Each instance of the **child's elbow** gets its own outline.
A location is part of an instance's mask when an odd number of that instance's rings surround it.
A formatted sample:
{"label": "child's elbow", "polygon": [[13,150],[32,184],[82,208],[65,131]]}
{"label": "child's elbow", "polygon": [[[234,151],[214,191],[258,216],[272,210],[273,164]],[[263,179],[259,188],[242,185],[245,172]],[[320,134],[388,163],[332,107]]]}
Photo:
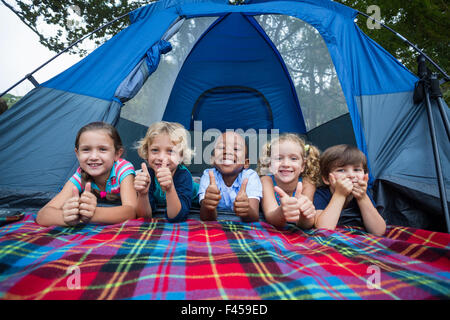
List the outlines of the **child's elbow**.
{"label": "child's elbow", "polygon": [[386,232],[386,224],[384,223],[370,233],[374,234],[373,235],[381,237],[382,235],[383,237]]}

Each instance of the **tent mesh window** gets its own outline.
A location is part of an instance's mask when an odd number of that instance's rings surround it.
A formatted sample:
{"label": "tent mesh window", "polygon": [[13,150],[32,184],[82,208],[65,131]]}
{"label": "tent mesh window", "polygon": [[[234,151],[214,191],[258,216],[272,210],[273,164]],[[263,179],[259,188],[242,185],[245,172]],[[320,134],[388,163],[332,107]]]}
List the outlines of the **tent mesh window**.
{"label": "tent mesh window", "polygon": [[201,17],[186,20],[178,32],[169,41],[172,46],[172,50],[165,54],[161,55],[161,59],[157,69],[147,80],[141,89],[134,98],[124,104],[121,113],[121,117],[134,122],[147,126],[157,121],[161,120],[168,100],[174,84],[180,70],[185,60],[192,48],[200,37],[218,17]]}
{"label": "tent mesh window", "polygon": [[297,18],[283,15],[270,15],[255,15],[255,20],[259,23],[275,46],[283,59],[294,84],[308,131],[348,112],[346,103],[335,68],[324,40],[318,31],[311,25]]}

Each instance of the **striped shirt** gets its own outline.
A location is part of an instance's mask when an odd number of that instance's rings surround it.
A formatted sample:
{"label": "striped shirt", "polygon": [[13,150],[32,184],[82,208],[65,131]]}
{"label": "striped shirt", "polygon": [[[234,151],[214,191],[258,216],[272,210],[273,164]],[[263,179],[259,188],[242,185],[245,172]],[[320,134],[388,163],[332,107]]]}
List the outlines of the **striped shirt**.
{"label": "striped shirt", "polygon": [[[120,159],[114,163],[111,169],[110,175],[107,181],[105,191],[101,191],[97,185],[92,180],[91,186],[94,191],[96,190],[102,195],[108,193],[119,195],[120,193],[120,185],[124,178],[130,174],[135,175],[135,171],[133,165],[125,159]],[[84,183],[82,181],[81,172],[81,168],[79,167],[76,172],[69,180],[78,188],[79,192],[84,192]]]}

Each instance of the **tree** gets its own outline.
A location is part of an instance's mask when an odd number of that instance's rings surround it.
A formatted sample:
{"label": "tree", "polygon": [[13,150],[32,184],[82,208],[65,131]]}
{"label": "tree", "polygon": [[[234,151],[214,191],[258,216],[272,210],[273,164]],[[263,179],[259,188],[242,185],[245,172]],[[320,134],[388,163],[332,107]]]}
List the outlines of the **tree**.
{"label": "tree", "polygon": [[[121,0],[115,1],[93,0],[67,0],[63,1],[57,0],[1,0],[1,2],[11,10],[34,32],[39,36],[40,43],[53,51],[57,52],[61,51],[77,40],[104,24],[131,11],[151,2],[155,0]],[[128,19],[124,18],[95,33],[91,38],[98,46],[126,27],[129,23]],[[79,46],[75,46],[69,52],[83,56],[87,54],[86,50]]]}
{"label": "tree", "polygon": [[11,107],[18,101],[23,97],[19,96],[15,96],[11,94],[6,94],[0,99],[3,99],[7,104],[9,109]]}

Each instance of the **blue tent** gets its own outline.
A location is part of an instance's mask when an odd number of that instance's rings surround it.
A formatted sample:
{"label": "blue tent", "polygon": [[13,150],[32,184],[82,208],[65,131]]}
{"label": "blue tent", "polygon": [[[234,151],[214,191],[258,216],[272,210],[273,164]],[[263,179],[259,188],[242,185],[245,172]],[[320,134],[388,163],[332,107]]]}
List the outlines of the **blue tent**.
{"label": "blue tent", "polygon": [[[201,123],[203,132],[208,129],[278,130],[282,132],[297,132],[323,149],[339,142],[356,144],[368,157],[372,183],[378,203],[384,206],[384,215],[389,223],[442,230],[444,218],[439,205],[437,187],[425,109],[423,104],[414,104],[412,96],[417,78],[389,53],[363,33],[355,23],[356,10],[328,0],[247,0],[243,5],[234,5],[225,0],[160,0],[129,13],[130,25],[78,63],[32,90],[12,108],[0,116],[0,207],[40,207],[59,191],[78,166],[74,151],[74,139],[79,128],[92,121],[105,121],[117,126],[128,149],[127,157],[138,167],[140,162],[132,148],[135,141],[141,138],[149,124],[158,120],[177,121],[194,132],[196,123]],[[444,141],[439,144],[446,186],[450,186],[449,145]],[[438,135],[445,136],[441,121],[436,119]]]}

